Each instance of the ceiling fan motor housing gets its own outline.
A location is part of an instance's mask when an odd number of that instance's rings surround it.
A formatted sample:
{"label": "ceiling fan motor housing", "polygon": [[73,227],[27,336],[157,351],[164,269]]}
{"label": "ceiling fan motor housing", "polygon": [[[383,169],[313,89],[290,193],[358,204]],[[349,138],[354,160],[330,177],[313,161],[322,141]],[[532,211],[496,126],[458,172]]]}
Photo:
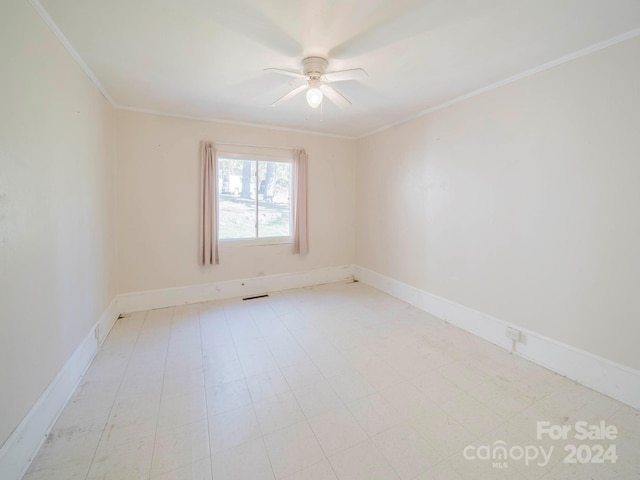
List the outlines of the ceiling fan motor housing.
{"label": "ceiling fan motor housing", "polygon": [[319,57],[308,57],[302,60],[304,74],[308,76],[310,80],[314,80],[319,81],[326,71],[328,64],[327,60],[323,58]]}

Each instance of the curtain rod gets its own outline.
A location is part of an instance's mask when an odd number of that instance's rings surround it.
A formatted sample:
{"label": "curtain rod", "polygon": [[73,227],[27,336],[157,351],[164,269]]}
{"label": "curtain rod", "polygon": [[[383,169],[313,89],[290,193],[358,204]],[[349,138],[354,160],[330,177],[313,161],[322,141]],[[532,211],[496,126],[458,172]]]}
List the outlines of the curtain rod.
{"label": "curtain rod", "polygon": [[213,142],[215,146],[230,146],[245,147],[262,148],[266,148],[286,150],[295,150],[299,148],[286,147],[265,145],[249,144],[233,143],[217,142]]}

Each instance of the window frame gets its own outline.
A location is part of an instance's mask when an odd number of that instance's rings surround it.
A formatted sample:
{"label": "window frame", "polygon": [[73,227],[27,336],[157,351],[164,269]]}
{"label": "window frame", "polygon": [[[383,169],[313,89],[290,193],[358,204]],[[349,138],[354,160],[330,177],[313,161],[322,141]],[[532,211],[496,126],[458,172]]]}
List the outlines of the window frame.
{"label": "window frame", "polygon": [[[237,151],[221,150],[217,152],[218,164],[216,174],[216,185],[219,186],[220,160],[228,159],[249,161],[256,162],[255,184],[256,192],[256,221],[258,224],[259,206],[258,162],[263,162],[286,163],[290,164],[290,172],[289,185],[290,197],[289,208],[290,212],[289,217],[289,228],[290,234],[287,236],[267,237],[239,238],[220,238],[220,217],[218,213],[217,217],[218,227],[217,231],[218,235],[218,241],[221,246],[237,247],[293,244],[293,226],[294,195],[293,188],[293,157],[292,152],[274,154],[258,153],[242,153]],[[217,191],[218,212],[219,212],[220,198],[221,192]],[[259,235],[259,226],[256,226],[256,235]]]}

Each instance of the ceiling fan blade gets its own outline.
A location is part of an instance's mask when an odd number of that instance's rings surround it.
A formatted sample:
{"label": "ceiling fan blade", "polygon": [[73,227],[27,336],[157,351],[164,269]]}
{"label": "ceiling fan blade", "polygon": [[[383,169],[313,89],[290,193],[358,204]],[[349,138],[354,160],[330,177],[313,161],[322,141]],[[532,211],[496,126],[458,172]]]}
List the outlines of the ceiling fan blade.
{"label": "ceiling fan blade", "polygon": [[306,78],[306,75],[299,73],[299,72],[282,69],[276,68],[266,68],[265,71],[293,77],[298,78]]}
{"label": "ceiling fan blade", "polygon": [[308,88],[307,84],[296,87],[295,89],[294,89],[290,91],[281,97],[272,104],[272,106],[277,106],[289,100],[300,93]]}
{"label": "ceiling fan blade", "polygon": [[[283,28],[278,15],[273,15],[275,6],[267,8],[259,2],[243,0],[222,2],[223,1],[187,0],[180,3],[184,19],[200,19],[216,32],[221,28],[228,30],[238,35],[284,57],[297,57],[303,54],[303,47],[288,33],[288,29]],[[177,4],[176,0],[159,0],[153,4],[158,4],[159,10],[166,10],[173,13]],[[237,40],[228,40],[232,43]]]}
{"label": "ceiling fan blade", "polygon": [[358,80],[363,79],[369,77],[366,71],[360,68],[345,70],[330,72],[326,73],[323,77],[325,81],[330,82],[337,82],[351,80]]}
{"label": "ceiling fan blade", "polygon": [[345,97],[332,87],[326,84],[322,84],[320,87],[321,90],[326,97],[340,108],[347,108],[351,106],[351,102]]}

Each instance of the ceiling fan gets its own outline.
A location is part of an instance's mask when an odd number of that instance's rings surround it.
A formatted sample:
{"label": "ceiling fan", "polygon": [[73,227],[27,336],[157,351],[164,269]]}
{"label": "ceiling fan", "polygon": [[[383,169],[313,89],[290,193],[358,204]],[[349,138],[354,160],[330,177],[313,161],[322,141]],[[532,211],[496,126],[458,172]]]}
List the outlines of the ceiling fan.
{"label": "ceiling fan", "polygon": [[340,108],[346,108],[352,105],[350,101],[329,84],[331,83],[350,80],[359,80],[369,76],[364,70],[359,68],[329,72],[325,72],[329,61],[320,57],[308,57],[303,59],[302,64],[302,74],[296,71],[274,68],[268,68],[264,70],[271,72],[306,80],[303,85],[298,86],[275,101],[271,106],[277,106],[289,100],[295,96],[306,90],[306,99],[308,104],[313,108],[317,108],[321,103],[324,95]]}

